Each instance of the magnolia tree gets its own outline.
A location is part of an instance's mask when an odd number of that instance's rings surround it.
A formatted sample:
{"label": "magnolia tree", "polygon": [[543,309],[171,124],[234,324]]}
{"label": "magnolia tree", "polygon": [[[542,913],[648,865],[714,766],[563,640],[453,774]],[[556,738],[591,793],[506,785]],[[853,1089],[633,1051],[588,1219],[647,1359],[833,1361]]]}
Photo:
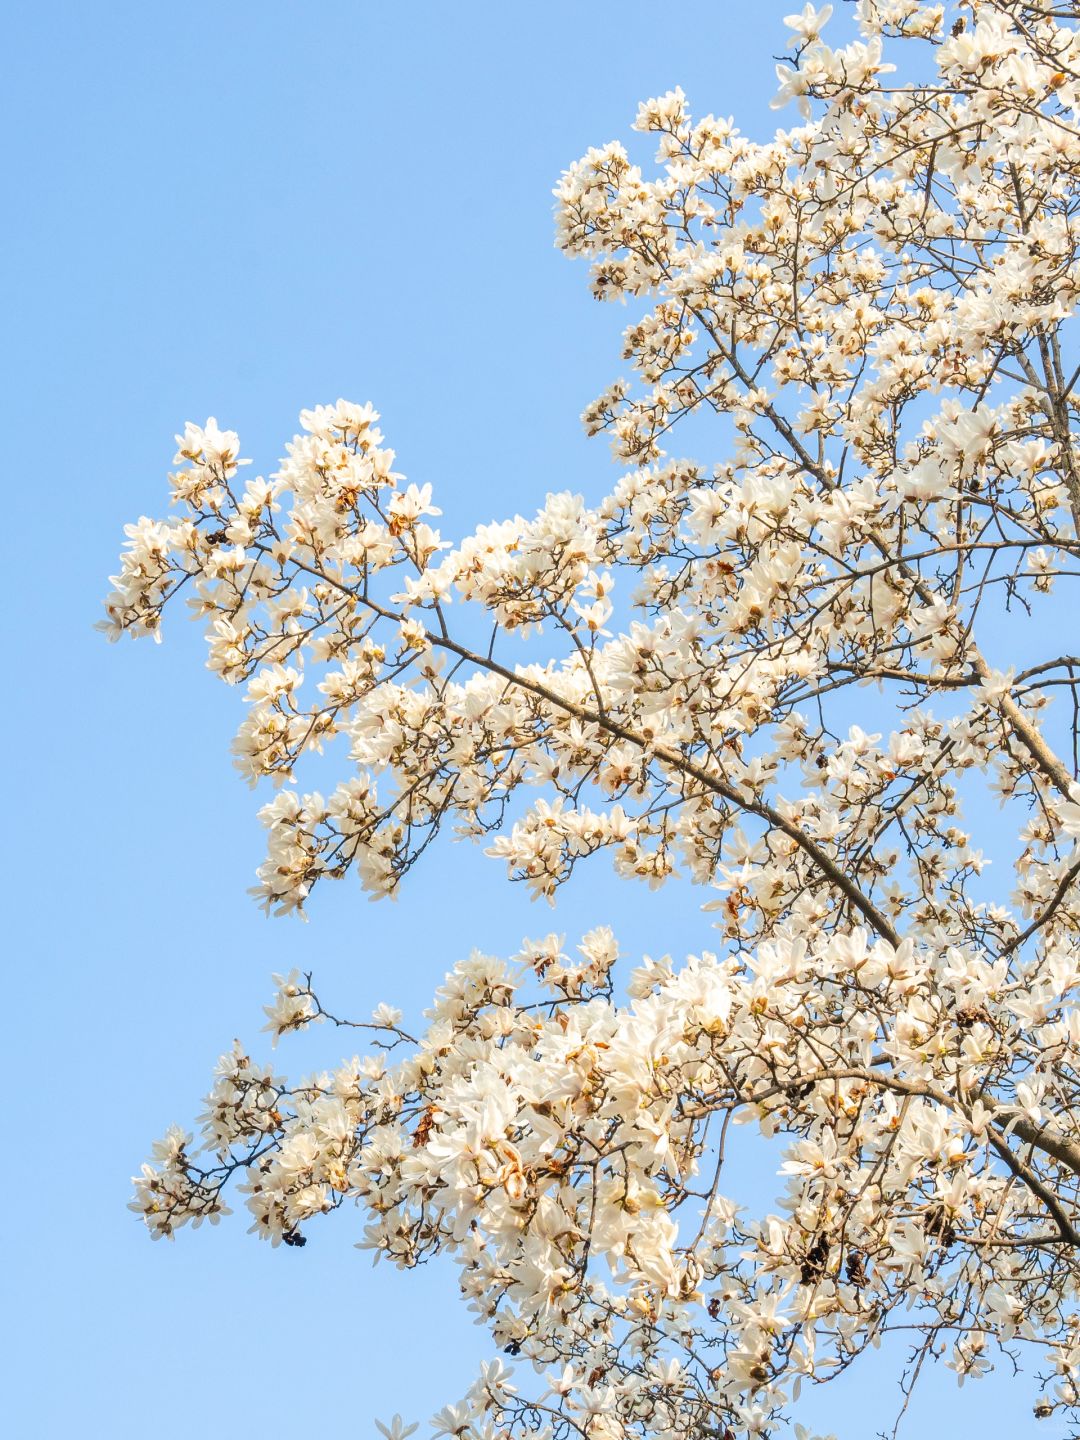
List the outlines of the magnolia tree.
{"label": "magnolia tree", "polygon": [[[955,8],[909,0],[858,0],[856,39],[828,44],[829,6],[791,16],[776,106],[798,102],[794,126],[759,144],[711,114],[695,121],[680,90],[643,104],[634,127],[655,139],[656,165],[638,166],[619,142],[589,151],[556,186],[558,245],[590,262],[593,294],[631,303],[623,353],[629,372],[586,410],[587,430],[609,435],[622,478],[596,506],[569,492],[448,546],[434,527],[431,486],[404,483],[370,406],[342,402],[307,410],[274,475],[245,479],[237,435],[210,421],[180,436],[171,518],[131,524],[104,628],[158,639],[165,606],[186,603],[208,624],[209,666],[249,701],[234,747],[244,777],[277,787],[259,813],[268,841],[256,894],[278,914],[306,909],[317,886],[352,872],[373,896],[393,895],[440,829],[480,838],[535,895],[551,898],[577,865],[606,850],[617,872],[657,887],[678,872],[709,888],[716,949],[676,963],[620,956],[611,930],[595,929],[568,955],[554,936],[504,960],[476,954],[451,970],[416,1038],[389,1005],[372,1015],[367,1055],[294,1083],[238,1046],[221,1060],[196,1141],[172,1128],[136,1182],[135,1206],[156,1238],[222,1215],[235,1189],[264,1239],[299,1247],[314,1219],[347,1205],[365,1214],[364,1244],[406,1269],[441,1251],[458,1262],[462,1292],[505,1354],[433,1422],[436,1435],[733,1440],[782,1428],[806,1386],[838,1376],[897,1331],[904,1395],[932,1359],[975,1377],[1004,1361],[1030,1373],[1034,1413],[1080,1416],[1080,785],[1080,665],[1058,607],[1080,568],[1075,342],[1066,329],[1080,286],[1080,43],[1073,0],[977,0]],[[729,1158],[737,1125],[755,1130],[777,1180],[761,1206],[741,1206]],[[267,1011],[275,1037],[333,1017],[304,974],[290,974]],[[962,819],[983,788],[999,803],[993,883]],[[716,455],[706,464],[672,454],[673,430],[688,416],[715,417]],[[307,755],[333,748],[341,780],[328,795],[296,788]]]}

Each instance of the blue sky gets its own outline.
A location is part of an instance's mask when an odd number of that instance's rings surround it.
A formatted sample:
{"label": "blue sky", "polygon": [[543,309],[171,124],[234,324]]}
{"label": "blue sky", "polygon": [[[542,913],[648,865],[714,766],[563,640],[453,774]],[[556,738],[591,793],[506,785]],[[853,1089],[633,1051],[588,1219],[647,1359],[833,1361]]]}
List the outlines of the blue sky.
{"label": "blue sky", "polygon": [[[681,83],[697,110],[733,115],[752,134],[771,130],[772,53],[783,48],[784,0],[726,3],[643,4],[362,4],[360,0],[60,3],[10,6],[6,17],[4,303],[12,330],[4,392],[7,419],[6,558],[19,613],[9,632],[9,985],[5,1165],[7,1433],[19,1437],[288,1435],[317,1421],[340,1435],[372,1435],[371,1415],[423,1418],[465,1390],[487,1345],[459,1308],[448,1270],[400,1276],[353,1250],[360,1218],[334,1216],[302,1251],[271,1251],[245,1235],[243,1218],[154,1247],[125,1207],[129,1176],[168,1121],[191,1122],[217,1056],[237,1036],[256,1044],[273,969],[310,967],[336,1009],[360,1015],[384,998],[418,1013],[449,964],[475,947],[510,954],[523,936],[612,923],[636,950],[682,953],[711,943],[697,894],[650,895],[594,867],[567,888],[555,913],[532,905],[479,850],[441,845],[414,875],[397,904],[370,905],[352,883],[323,889],[309,925],[265,919],[245,894],[263,846],[254,801],[229,763],[239,699],[203,670],[200,635],[174,618],[164,645],[108,647],[92,629],[126,520],[162,512],[174,430],[212,414],[239,433],[258,470],[271,470],[300,408],[342,396],[375,402],[402,471],[434,486],[450,536],[567,487],[596,497],[614,478],[605,442],[584,440],[577,416],[619,372],[617,333],[627,313],[599,307],[552,241],[550,186],[588,145],[627,137],[638,101]],[[991,1437],[1033,1428],[1025,1388],[944,1386],[913,1406],[909,1434],[958,1423]],[[815,1420],[852,1440],[886,1419],[879,1374],[814,1403]],[[293,1064],[334,1063],[344,1048],[324,1030]]]}

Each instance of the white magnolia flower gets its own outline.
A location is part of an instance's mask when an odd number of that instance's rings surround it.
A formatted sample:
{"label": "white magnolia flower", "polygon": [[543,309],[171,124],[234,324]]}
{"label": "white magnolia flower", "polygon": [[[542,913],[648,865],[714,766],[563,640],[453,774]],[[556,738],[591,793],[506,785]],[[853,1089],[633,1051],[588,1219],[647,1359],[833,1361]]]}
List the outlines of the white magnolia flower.
{"label": "white magnolia flower", "polygon": [[386,1440],[404,1440],[418,1428],[416,1423],[406,1424],[400,1414],[395,1414],[388,1425],[378,1419],[374,1422],[377,1428]]}
{"label": "white magnolia flower", "polygon": [[806,3],[801,12],[785,16],[783,20],[784,25],[795,32],[801,41],[809,41],[817,38],[821,30],[831,17],[833,10],[832,5],[825,5],[818,9],[811,3]]}

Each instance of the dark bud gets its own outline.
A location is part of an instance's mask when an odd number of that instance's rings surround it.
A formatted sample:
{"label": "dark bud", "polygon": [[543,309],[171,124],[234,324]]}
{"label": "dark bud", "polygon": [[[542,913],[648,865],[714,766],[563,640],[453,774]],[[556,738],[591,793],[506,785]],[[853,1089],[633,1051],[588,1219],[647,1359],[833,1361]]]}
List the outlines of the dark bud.
{"label": "dark bud", "polygon": [[950,1247],[956,1239],[956,1232],[943,1206],[934,1206],[926,1211],[923,1224],[925,1232],[929,1237],[939,1240],[943,1247]]}
{"label": "dark bud", "polygon": [[953,24],[951,28],[951,35],[955,37],[962,33],[965,28],[965,19],[961,16]]}
{"label": "dark bud", "polygon": [[955,1021],[959,1029],[968,1029],[978,1022],[984,1022],[989,1023],[990,1017],[985,1008],[980,1006],[972,1008],[963,1008],[956,1011]]}
{"label": "dark bud", "polygon": [[800,1277],[802,1285],[812,1285],[824,1275],[826,1268],[830,1249],[828,1239],[823,1235],[819,1235],[805,1255],[801,1266]]}
{"label": "dark bud", "polygon": [[283,1241],[288,1246],[298,1248],[305,1246],[307,1242],[307,1238],[297,1230],[287,1231],[283,1236]]}
{"label": "dark bud", "polygon": [[867,1283],[867,1276],[865,1266],[865,1259],[859,1251],[850,1251],[847,1257],[845,1269],[848,1281],[857,1287],[861,1287]]}
{"label": "dark bud", "polygon": [[504,1353],[515,1357],[521,1354],[521,1343],[518,1341],[513,1341],[504,1348]]}
{"label": "dark bud", "polygon": [[707,1311],[711,1319],[715,1320],[718,1319],[720,1311],[720,1299],[715,1297],[709,1300],[707,1307]]}

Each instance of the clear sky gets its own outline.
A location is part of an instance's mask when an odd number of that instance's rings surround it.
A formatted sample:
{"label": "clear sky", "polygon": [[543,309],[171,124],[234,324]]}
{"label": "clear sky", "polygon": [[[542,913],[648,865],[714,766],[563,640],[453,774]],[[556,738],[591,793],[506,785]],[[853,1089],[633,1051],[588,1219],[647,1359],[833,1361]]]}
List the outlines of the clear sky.
{"label": "clear sky", "polygon": [[[219,1053],[237,1036],[256,1046],[273,969],[313,968],[328,1004],[360,1016],[384,998],[417,1015],[447,967],[474,947],[512,954],[522,937],[613,923],[628,949],[682,954],[711,943],[700,892],[648,893],[594,865],[566,890],[555,913],[531,904],[479,850],[444,845],[427,856],[396,904],[370,905],[351,882],[322,889],[308,924],[264,918],[244,893],[263,848],[255,801],[229,763],[240,698],[203,671],[200,635],[174,617],[164,644],[110,647],[92,630],[127,520],[164,511],[173,432],[211,414],[238,432],[257,470],[271,471],[301,407],[344,397],[373,401],[409,478],[434,484],[448,536],[569,487],[596,498],[614,478],[605,442],[584,440],[578,414],[620,371],[617,335],[627,313],[594,304],[584,274],[553,248],[550,186],[586,146],[627,137],[638,101],[681,83],[697,110],[729,115],[758,136],[771,128],[772,61],[791,0],[441,5],[328,0],[31,0],[5,7],[5,316],[5,551],[13,616],[8,639],[8,1004],[4,1151],[5,1431],[22,1437],[365,1436],[396,1409],[419,1420],[464,1391],[489,1347],[459,1307],[448,1270],[399,1275],[351,1248],[362,1226],[350,1212],[312,1226],[306,1249],[273,1251],[244,1234],[244,1217],[154,1247],[126,1208],[129,1176],[169,1121],[191,1124]],[[908,1435],[1022,1436],[1035,1431],[1026,1387],[952,1385],[950,1376],[912,1406]],[[848,1440],[867,1438],[896,1408],[879,1372],[813,1399],[814,1421]],[[336,1063],[345,1046],[326,1030],[280,1052],[282,1067]]]}

